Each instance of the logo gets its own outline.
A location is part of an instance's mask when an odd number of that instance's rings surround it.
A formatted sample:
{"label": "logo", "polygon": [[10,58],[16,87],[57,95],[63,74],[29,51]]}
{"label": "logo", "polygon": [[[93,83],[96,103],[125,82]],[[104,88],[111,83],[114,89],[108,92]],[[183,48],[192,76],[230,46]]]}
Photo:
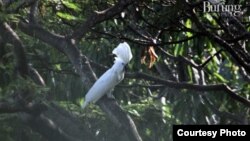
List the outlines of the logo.
{"label": "logo", "polygon": [[226,12],[234,16],[236,16],[240,14],[242,10],[241,11],[242,5],[225,5],[225,2],[224,1],[216,2],[212,2],[212,0],[209,1],[203,1],[203,12],[216,13],[226,13]]}

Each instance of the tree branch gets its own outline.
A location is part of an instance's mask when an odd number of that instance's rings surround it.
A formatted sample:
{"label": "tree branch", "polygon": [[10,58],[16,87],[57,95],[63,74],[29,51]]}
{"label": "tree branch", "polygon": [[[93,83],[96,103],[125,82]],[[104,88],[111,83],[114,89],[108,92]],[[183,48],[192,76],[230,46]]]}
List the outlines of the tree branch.
{"label": "tree branch", "polygon": [[40,85],[45,85],[45,83],[43,79],[40,75],[35,69],[28,65],[28,61],[27,61],[25,52],[23,43],[22,42],[17,34],[12,29],[8,24],[4,22],[5,23],[0,23],[0,30],[4,32],[1,32],[0,34],[5,40],[10,43],[14,45],[14,52],[16,60],[16,66],[17,70],[20,74],[21,76],[25,77],[29,75]]}
{"label": "tree branch", "polygon": [[208,91],[222,91],[226,93],[232,98],[237,101],[238,101],[248,107],[250,107],[250,101],[239,95],[233,91],[230,87],[225,84],[219,84],[205,85],[201,85],[186,83],[177,82],[166,80],[164,80],[160,78],[154,77],[143,73],[137,72],[139,73],[128,73],[125,75],[129,78],[132,78],[143,79],[157,82],[158,83],[163,84],[167,86],[172,88],[185,89],[193,90],[198,91],[203,91],[201,92]]}
{"label": "tree branch", "polygon": [[79,39],[83,37],[91,28],[97,24],[102,22],[103,21],[111,18],[123,11],[126,7],[134,2],[133,0],[119,0],[117,4],[116,4],[112,7],[102,11],[97,12],[97,11],[92,13],[87,19],[86,22],[85,22],[78,27],[80,28],[76,28],[77,30],[73,32],[73,34],[68,37],[71,39]]}
{"label": "tree branch", "polygon": [[216,52],[216,53],[211,56],[209,56],[200,66],[199,64],[200,68],[204,68],[204,66],[206,66],[209,62],[210,61],[214,58],[212,57],[214,57],[220,54],[223,50],[224,49],[220,49],[220,50]]}
{"label": "tree branch", "polygon": [[80,121],[76,119],[68,113],[62,109],[53,104],[45,104],[47,110],[39,114],[41,115],[36,116],[29,114],[22,114],[22,120],[34,130],[41,134],[42,135],[49,141],[53,141],[57,140],[64,141],[81,141],[85,139],[85,137],[89,137],[87,138],[94,141],[95,139],[90,136],[91,134],[88,130],[88,129],[83,127]]}
{"label": "tree branch", "polygon": [[20,74],[20,75],[24,77],[28,75],[28,65],[26,57],[24,50],[24,47],[18,36],[7,23],[0,23],[0,31],[3,31],[0,33],[3,38],[9,42],[14,45],[14,52],[15,56],[17,63],[16,61],[16,66],[17,70]]}
{"label": "tree branch", "polygon": [[38,8],[39,0],[35,0],[35,1],[32,5],[30,9],[29,19],[30,23],[36,24],[37,23],[38,13]]}

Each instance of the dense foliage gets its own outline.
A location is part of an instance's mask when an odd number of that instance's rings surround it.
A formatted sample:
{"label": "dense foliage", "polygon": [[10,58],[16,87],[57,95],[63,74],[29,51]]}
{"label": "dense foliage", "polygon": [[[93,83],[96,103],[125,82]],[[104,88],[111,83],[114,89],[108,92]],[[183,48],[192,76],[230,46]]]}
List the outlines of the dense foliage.
{"label": "dense foliage", "polygon": [[[0,0],[0,140],[9,141],[56,141],[100,140],[107,141],[124,140],[165,141],[172,140],[172,124],[249,124],[250,120],[249,108],[250,80],[250,45],[249,41],[250,33],[249,3],[245,0],[226,0],[222,5],[242,5],[240,11],[235,15],[229,12],[203,12],[204,0],[198,0],[109,0],[105,1],[96,0]],[[84,96],[95,80],[99,76],[113,64],[112,50],[123,40],[130,44],[133,54],[133,59],[127,66],[125,79],[114,89],[113,93],[115,100],[104,98],[82,111],[79,106]]]}

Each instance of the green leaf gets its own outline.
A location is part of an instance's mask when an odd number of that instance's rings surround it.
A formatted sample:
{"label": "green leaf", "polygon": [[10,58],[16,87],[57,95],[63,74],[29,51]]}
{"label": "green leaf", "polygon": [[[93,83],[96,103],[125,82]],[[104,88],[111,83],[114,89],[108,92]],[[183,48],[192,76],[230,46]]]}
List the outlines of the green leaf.
{"label": "green leaf", "polygon": [[4,21],[2,22],[8,21],[15,22],[15,23],[19,22],[19,18],[17,18],[21,16],[18,14],[12,14],[0,13],[0,21]]}
{"label": "green leaf", "polygon": [[61,12],[57,12],[56,15],[61,18],[63,19],[70,20],[77,20],[77,17],[74,16],[67,13]]}
{"label": "green leaf", "polygon": [[55,69],[60,71],[61,69],[62,71],[61,66],[60,64],[56,64],[55,67]]}
{"label": "green leaf", "polygon": [[63,4],[67,7],[77,12],[81,11],[81,10],[77,4],[75,3],[74,3],[67,1],[62,1]]}
{"label": "green leaf", "polygon": [[222,76],[218,73],[215,72],[214,75],[215,77],[221,81],[221,82],[226,83],[229,81],[227,80]]}
{"label": "green leaf", "polygon": [[[185,24],[186,27],[190,29],[192,28],[192,23],[190,19],[188,19]],[[186,32],[186,36],[189,37],[191,37],[193,34],[190,32]]]}
{"label": "green leaf", "polygon": [[208,21],[212,22],[214,19],[212,17],[209,13],[205,13],[204,15],[207,19]]}
{"label": "green leaf", "polygon": [[180,45],[178,43],[176,46],[175,44],[174,52],[174,56],[177,56],[178,54],[179,47]]}
{"label": "green leaf", "polygon": [[164,117],[171,118],[171,116],[172,116],[170,107],[167,105],[163,106],[162,107],[162,113]]}
{"label": "green leaf", "polygon": [[174,55],[176,56],[183,55],[184,50],[184,46],[183,48],[182,44],[178,44],[175,46]]}
{"label": "green leaf", "polygon": [[127,111],[131,114],[135,116],[140,117],[140,115],[137,110],[134,109],[132,110]]}

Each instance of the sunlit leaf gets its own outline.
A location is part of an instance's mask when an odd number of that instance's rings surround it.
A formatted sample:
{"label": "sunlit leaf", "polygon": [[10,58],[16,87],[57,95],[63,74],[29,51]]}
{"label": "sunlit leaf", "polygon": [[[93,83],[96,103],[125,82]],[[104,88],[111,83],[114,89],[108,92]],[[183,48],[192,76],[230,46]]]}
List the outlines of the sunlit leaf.
{"label": "sunlit leaf", "polygon": [[57,12],[56,15],[61,18],[67,20],[77,20],[77,17],[74,16],[67,13],[61,12]]}
{"label": "sunlit leaf", "polygon": [[55,66],[55,70],[56,69],[60,71],[61,69],[61,64],[56,64]]}
{"label": "sunlit leaf", "polygon": [[216,78],[220,80],[220,81],[225,83],[229,81],[227,80],[222,76],[218,73],[215,72],[214,75]]}
{"label": "sunlit leaf", "polygon": [[[185,24],[186,27],[191,29],[192,27],[192,23],[190,19],[188,19]],[[191,37],[193,34],[190,32],[186,32],[186,36],[189,37]]]}
{"label": "sunlit leaf", "polygon": [[18,14],[8,14],[0,12],[0,21],[4,21],[5,22],[6,21],[19,22],[19,19],[20,15]]}
{"label": "sunlit leaf", "polygon": [[129,113],[134,115],[135,116],[140,117],[140,115],[137,110],[133,109],[134,110],[129,110]]}
{"label": "sunlit leaf", "polygon": [[79,8],[78,4],[64,0],[64,1],[61,2],[67,7],[73,10],[78,12],[81,11],[80,6]]}
{"label": "sunlit leaf", "polygon": [[179,51],[179,47],[180,45],[178,43],[176,46],[175,44],[174,52],[174,56],[177,56]]}

